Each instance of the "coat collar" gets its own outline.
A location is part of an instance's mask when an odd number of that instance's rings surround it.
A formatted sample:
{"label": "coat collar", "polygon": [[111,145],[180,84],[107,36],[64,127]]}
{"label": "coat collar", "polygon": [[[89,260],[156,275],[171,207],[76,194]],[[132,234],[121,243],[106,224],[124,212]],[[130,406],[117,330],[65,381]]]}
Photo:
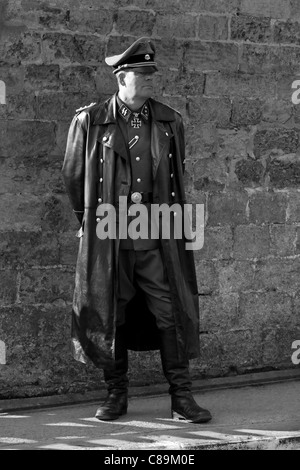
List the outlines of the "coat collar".
{"label": "coat collar", "polygon": [[[112,123],[116,123],[117,117],[117,100],[116,98],[117,94],[114,94],[113,96],[104,102],[95,107],[92,111],[93,112],[92,121],[93,125],[106,125]],[[162,103],[150,98],[148,101],[150,109],[150,114],[153,120],[156,121],[169,122],[175,120],[174,111],[173,109],[167,106]]]}

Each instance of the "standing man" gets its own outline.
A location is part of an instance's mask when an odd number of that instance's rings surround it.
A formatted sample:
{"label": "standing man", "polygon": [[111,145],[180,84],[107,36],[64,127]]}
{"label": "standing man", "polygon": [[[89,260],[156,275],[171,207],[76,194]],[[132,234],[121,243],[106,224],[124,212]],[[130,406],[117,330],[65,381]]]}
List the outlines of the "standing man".
{"label": "standing man", "polygon": [[[153,79],[157,68],[153,41],[141,37],[122,53],[105,59],[106,64],[112,67],[118,83],[118,92],[104,103],[91,105],[78,111],[70,126],[63,168],[63,176],[73,209],[81,224],[78,235],[80,240],[76,272],[72,320],[72,346],[75,359],[85,363],[90,360],[99,368],[103,369],[108,392],[107,400],[95,411],[98,420],[114,420],[127,412],[128,400],[128,350],[160,349],[163,372],[168,382],[171,399],[171,413],[174,418],[202,424],[212,419],[210,412],[198,406],[191,393],[191,380],[189,372],[189,359],[199,357],[199,326],[198,295],[193,253],[185,249],[186,239],[155,237],[97,237],[97,225],[101,223],[100,211],[109,205],[118,210],[120,198],[126,198],[128,222],[133,218],[130,214],[136,203],[146,206],[149,214],[153,204],[179,205],[183,208],[185,201],[183,180],[184,166],[184,131],[181,115],[171,108],[151,98],[154,86]],[[117,218],[117,228],[121,220]]]}

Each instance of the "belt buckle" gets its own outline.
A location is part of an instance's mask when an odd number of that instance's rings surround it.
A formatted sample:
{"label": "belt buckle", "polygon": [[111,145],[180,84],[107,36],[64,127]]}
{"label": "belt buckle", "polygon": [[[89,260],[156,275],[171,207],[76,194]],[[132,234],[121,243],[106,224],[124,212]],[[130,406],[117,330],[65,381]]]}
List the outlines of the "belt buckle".
{"label": "belt buckle", "polygon": [[142,194],[139,192],[135,192],[131,194],[131,200],[132,202],[137,204],[141,202],[142,200]]}

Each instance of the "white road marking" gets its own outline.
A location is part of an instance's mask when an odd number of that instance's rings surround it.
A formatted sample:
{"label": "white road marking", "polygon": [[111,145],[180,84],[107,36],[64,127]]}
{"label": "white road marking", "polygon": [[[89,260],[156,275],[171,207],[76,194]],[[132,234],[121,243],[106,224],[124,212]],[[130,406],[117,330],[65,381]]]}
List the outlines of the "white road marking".
{"label": "white road marking", "polygon": [[71,422],[60,422],[56,423],[47,423],[43,425],[48,426],[52,426],[69,427],[97,427],[95,426],[81,423]]}
{"label": "white road marking", "polygon": [[2,414],[4,415],[0,415],[0,418],[3,419],[17,419],[30,418],[30,416],[18,415],[14,415]]}
{"label": "white road marking", "polygon": [[251,434],[255,434],[264,436],[269,437],[277,437],[281,438],[296,437],[300,436],[300,430],[298,431],[277,431],[265,430],[245,429],[239,429],[236,431]]}
{"label": "white road marking", "polygon": [[11,444],[26,444],[37,443],[38,441],[26,439],[18,438],[6,437],[2,437],[4,438],[0,438],[0,443]]}
{"label": "white road marking", "polygon": [[136,421],[138,420],[128,421],[102,421],[95,418],[81,418],[81,420],[86,421],[90,421],[100,423],[104,423],[112,425],[113,424],[124,426],[136,427],[140,428],[155,429],[159,430],[160,429],[180,429],[180,426],[174,425],[168,425],[154,422]]}
{"label": "white road marking", "polygon": [[95,447],[77,446],[65,444],[49,444],[47,445],[39,446],[39,449],[44,449],[63,450],[107,450],[107,447]]}

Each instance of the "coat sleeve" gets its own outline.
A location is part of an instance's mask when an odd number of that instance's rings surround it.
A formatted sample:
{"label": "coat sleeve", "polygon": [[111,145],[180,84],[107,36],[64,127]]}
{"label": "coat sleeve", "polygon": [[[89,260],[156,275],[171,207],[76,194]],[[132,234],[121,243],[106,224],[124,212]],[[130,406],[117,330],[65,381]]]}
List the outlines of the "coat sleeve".
{"label": "coat sleeve", "polygon": [[84,212],[84,184],[86,136],[86,129],[78,115],[75,115],[71,123],[68,134],[65,155],[62,169],[62,173],[67,193],[71,202],[72,208],[80,223],[82,223]]}

